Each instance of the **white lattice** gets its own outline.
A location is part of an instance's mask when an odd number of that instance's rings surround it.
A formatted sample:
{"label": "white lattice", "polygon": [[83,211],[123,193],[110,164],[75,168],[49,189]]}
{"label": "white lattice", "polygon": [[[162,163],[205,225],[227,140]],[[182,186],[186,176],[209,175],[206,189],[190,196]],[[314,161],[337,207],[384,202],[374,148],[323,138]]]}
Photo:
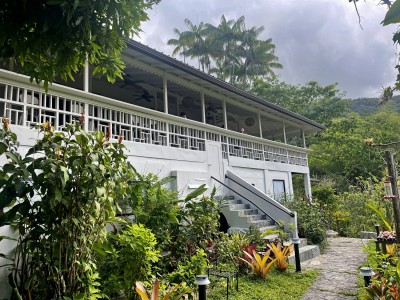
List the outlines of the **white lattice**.
{"label": "white lattice", "polygon": [[4,84],[0,86],[4,91],[3,99],[0,99],[0,112],[8,118],[11,124],[30,127],[40,123],[49,122],[60,131],[66,124],[78,121],[84,121],[88,130],[99,130],[115,139],[121,136],[127,141],[165,146],[196,151],[206,151],[206,140],[221,143],[222,156],[225,160],[232,156],[255,160],[268,161],[296,165],[307,166],[307,153],[286,148],[285,145],[280,146],[270,143],[266,139],[265,143],[257,141],[252,141],[250,136],[244,134],[244,138],[232,137],[227,134],[216,133],[206,128],[197,128],[184,124],[173,123],[169,121],[155,118],[135,112],[132,105],[132,110],[126,111],[90,104],[72,97],[55,95],[38,90]]}

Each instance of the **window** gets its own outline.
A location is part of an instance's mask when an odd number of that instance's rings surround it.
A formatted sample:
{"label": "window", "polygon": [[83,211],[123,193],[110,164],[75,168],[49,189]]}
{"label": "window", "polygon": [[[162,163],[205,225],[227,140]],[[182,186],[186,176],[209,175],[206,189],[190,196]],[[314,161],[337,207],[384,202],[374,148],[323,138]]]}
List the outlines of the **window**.
{"label": "window", "polygon": [[286,194],[285,185],[285,181],[283,180],[273,180],[273,187],[274,199],[277,201],[281,202],[281,200],[283,200]]}

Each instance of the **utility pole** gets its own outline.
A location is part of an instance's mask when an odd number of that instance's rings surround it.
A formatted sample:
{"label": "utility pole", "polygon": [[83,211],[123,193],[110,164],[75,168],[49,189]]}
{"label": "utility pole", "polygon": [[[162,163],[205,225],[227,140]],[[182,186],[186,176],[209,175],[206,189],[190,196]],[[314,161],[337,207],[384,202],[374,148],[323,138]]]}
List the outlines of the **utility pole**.
{"label": "utility pole", "polygon": [[400,213],[399,196],[399,192],[397,184],[397,171],[396,166],[394,160],[394,153],[388,150],[385,151],[386,155],[386,162],[388,167],[389,179],[391,183],[393,195],[392,202],[394,214],[395,227],[396,237],[396,243],[400,245]]}

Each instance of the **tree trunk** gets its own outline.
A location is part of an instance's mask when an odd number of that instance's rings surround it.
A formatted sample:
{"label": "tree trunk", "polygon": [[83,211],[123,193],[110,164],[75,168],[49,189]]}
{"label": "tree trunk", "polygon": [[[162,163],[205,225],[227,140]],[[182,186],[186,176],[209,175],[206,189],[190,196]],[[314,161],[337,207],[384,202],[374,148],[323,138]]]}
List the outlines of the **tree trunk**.
{"label": "tree trunk", "polygon": [[399,192],[397,184],[397,173],[396,166],[394,160],[394,156],[393,152],[387,150],[386,153],[386,158],[388,169],[389,177],[391,184],[394,197],[392,198],[392,202],[394,214],[395,227],[396,235],[396,243],[400,245],[400,213],[399,196]]}

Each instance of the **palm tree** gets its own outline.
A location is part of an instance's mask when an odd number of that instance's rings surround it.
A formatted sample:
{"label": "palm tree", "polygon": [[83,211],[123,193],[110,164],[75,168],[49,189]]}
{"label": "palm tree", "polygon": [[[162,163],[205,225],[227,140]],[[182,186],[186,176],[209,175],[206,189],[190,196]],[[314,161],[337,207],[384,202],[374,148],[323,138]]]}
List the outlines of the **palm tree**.
{"label": "palm tree", "polygon": [[259,27],[253,27],[250,29],[243,32],[243,38],[242,43],[238,48],[238,53],[242,58],[242,63],[239,69],[238,80],[244,87],[250,88],[254,78],[263,77],[261,78],[271,79],[275,77],[274,69],[282,69],[282,65],[278,61],[278,57],[274,54],[275,46],[272,42],[272,39],[263,40],[259,40],[258,37],[264,30],[263,26]]}
{"label": "palm tree", "polygon": [[172,45],[176,47],[174,49],[172,55],[172,56],[176,56],[178,54],[183,56],[183,59],[185,63],[187,54],[186,53],[188,49],[188,45],[187,45],[186,41],[183,40],[180,29],[174,28],[173,30],[174,34],[178,37],[175,39],[169,39],[167,42],[168,45]]}
{"label": "palm tree", "polygon": [[188,30],[182,32],[175,28],[174,32],[179,38],[169,40],[167,44],[176,46],[172,55],[180,54],[184,57],[197,58],[199,66],[202,70],[214,74],[219,78],[245,89],[250,88],[254,79],[259,78],[269,79],[275,76],[274,69],[279,69],[283,67],[278,61],[278,57],[274,54],[275,46],[270,39],[264,41],[259,39],[259,35],[264,31],[264,27],[253,27],[246,30],[244,15],[236,20],[227,20],[223,14],[217,27],[208,23],[201,22],[196,26],[188,19],[183,20]]}

